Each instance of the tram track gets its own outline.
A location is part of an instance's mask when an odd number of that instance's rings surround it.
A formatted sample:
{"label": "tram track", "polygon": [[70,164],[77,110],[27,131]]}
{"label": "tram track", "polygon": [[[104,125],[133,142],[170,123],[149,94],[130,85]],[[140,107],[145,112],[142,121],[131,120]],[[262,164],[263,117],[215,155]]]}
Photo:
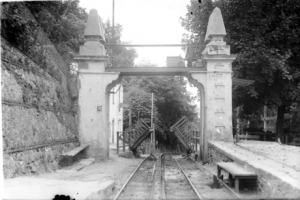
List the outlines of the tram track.
{"label": "tram track", "polygon": [[153,157],[149,156],[140,163],[129,178],[125,183],[118,193],[114,199],[114,200],[129,199],[152,199],[153,193],[154,195],[153,189],[154,191],[153,184],[156,165],[156,160],[150,159]]}
{"label": "tram track", "polygon": [[185,175],[186,173],[186,175],[195,188],[196,191],[198,192],[202,199],[243,199],[229,187],[227,185],[224,181],[220,179],[216,176],[204,168],[198,165],[195,161],[188,157],[186,158],[181,158],[176,160],[177,163],[182,170]]}
{"label": "tram track", "polygon": [[168,200],[179,199],[179,200],[183,199],[188,200],[195,200],[197,199],[202,200],[201,196],[198,193],[192,183],[180,167],[175,159],[174,160],[170,154],[168,157],[166,156],[162,159],[164,174],[163,183],[164,181],[165,195],[165,199]]}
{"label": "tram track", "polygon": [[224,187],[216,186],[214,185],[213,176],[209,171],[198,165],[195,161],[190,158],[180,158],[174,159],[170,153],[165,153],[159,155],[157,160],[150,156],[143,160],[139,166],[135,170],[120,190],[113,200],[130,199],[166,200],[180,199],[191,200],[200,199],[198,200],[207,199],[242,199],[221,180],[216,177],[217,181],[224,185]]}

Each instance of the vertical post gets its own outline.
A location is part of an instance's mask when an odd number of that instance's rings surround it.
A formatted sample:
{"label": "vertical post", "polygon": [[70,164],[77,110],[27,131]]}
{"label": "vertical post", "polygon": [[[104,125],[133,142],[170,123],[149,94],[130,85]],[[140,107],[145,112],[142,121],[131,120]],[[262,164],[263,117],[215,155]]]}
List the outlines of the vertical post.
{"label": "vertical post", "polygon": [[198,144],[198,139],[197,134],[198,136],[197,132],[198,132],[196,129],[195,134],[195,145],[196,145],[195,149],[195,153],[197,153],[197,148],[198,150],[197,144],[198,146],[197,142]]}
{"label": "vertical post", "polygon": [[117,154],[119,154],[119,131],[117,131]]}
{"label": "vertical post", "polygon": [[195,129],[194,131],[194,144],[195,148],[194,151],[197,152],[197,139],[196,136],[197,138],[197,133]]}
{"label": "vertical post", "polygon": [[241,134],[240,125],[240,120],[239,116],[240,112],[240,106],[238,106],[237,109],[236,113],[237,112],[236,114],[237,116],[236,120],[237,118],[236,130],[236,134],[239,135]]}
{"label": "vertical post", "polygon": [[129,126],[131,129],[132,121],[132,112],[130,108],[129,110]]}
{"label": "vertical post", "polygon": [[208,140],[207,136],[208,138],[207,131],[207,106],[205,102],[204,113],[204,118],[205,116],[204,122],[205,120],[204,125],[203,140],[203,161],[204,163],[208,162]]}
{"label": "vertical post", "polygon": [[[153,94],[152,92],[151,106],[151,129],[153,130],[154,126],[153,128]],[[155,143],[154,132],[155,131],[152,131],[151,136],[151,141],[153,146],[155,147]]]}
{"label": "vertical post", "polygon": [[[114,44],[114,34],[115,36],[114,31],[114,9],[115,11],[114,6],[115,8],[114,0],[113,0],[112,13],[112,44]],[[114,57],[113,51],[113,47],[111,50],[111,63],[112,67],[114,67],[113,62],[113,55]]]}
{"label": "vertical post", "polygon": [[198,150],[198,131],[196,131],[196,138],[197,136],[196,141],[196,153]]}
{"label": "vertical post", "polygon": [[155,124],[153,122],[153,134],[154,146],[154,150],[156,147],[156,143],[155,130]]}
{"label": "vertical post", "polygon": [[267,117],[267,106],[264,106],[263,110],[264,108],[263,112],[264,116],[263,117],[264,128],[264,132],[267,132],[267,128],[268,130],[267,125],[267,119],[266,121]]}
{"label": "vertical post", "polygon": [[125,142],[126,132],[123,132],[123,152],[125,152]]}
{"label": "vertical post", "polygon": [[131,130],[129,131],[128,144],[128,145],[130,149],[131,141]]}
{"label": "vertical post", "polygon": [[235,138],[236,136],[235,140],[236,138],[236,143],[240,142],[239,141],[239,140],[238,136],[241,135],[241,128],[239,114],[240,116],[240,106],[238,106],[237,109],[236,113],[237,117],[236,119],[237,119],[236,129],[236,133]]}

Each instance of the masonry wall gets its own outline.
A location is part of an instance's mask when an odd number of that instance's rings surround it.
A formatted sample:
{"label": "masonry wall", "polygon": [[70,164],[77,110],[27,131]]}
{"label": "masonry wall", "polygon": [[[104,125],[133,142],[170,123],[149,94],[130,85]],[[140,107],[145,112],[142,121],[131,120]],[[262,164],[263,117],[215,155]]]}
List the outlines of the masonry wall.
{"label": "masonry wall", "polygon": [[[27,51],[23,51],[9,43],[8,41],[1,37],[1,74],[2,96],[2,128],[4,161],[3,165],[5,178],[9,178],[24,175],[29,175],[53,171],[59,167],[58,164],[59,155],[72,149],[79,145],[77,121],[77,103],[76,77],[72,77],[68,71],[68,66],[60,56],[43,31],[39,30],[36,34],[31,36],[34,42],[30,46]],[[25,11],[24,17],[34,20],[28,10]]]}
{"label": "masonry wall", "polygon": [[286,183],[266,172],[260,169],[254,168],[252,166],[248,165],[241,161],[232,159],[220,152],[216,149],[214,147],[210,146],[208,149],[208,162],[217,165],[214,163],[219,162],[235,162],[247,169],[247,168],[252,170],[253,171],[258,175],[257,188],[265,197],[266,198],[270,199],[275,198],[281,198],[285,199],[298,198],[299,196],[299,191],[292,187]]}

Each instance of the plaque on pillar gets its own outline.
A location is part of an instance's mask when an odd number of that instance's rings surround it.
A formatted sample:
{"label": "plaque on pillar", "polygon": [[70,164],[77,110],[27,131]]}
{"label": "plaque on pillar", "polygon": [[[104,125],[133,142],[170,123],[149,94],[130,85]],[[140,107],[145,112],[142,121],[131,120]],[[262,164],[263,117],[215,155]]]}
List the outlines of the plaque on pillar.
{"label": "plaque on pillar", "polygon": [[215,64],[214,68],[217,70],[224,69],[224,64],[222,63],[218,63],[216,64]]}
{"label": "plaque on pillar", "polygon": [[215,83],[215,87],[218,88],[224,88],[225,87],[224,83]]}
{"label": "plaque on pillar", "polygon": [[215,114],[225,114],[225,113],[222,108],[221,109],[217,109],[215,112]]}
{"label": "plaque on pillar", "polygon": [[222,74],[218,73],[217,75],[217,79],[223,79],[224,75],[225,74]]}

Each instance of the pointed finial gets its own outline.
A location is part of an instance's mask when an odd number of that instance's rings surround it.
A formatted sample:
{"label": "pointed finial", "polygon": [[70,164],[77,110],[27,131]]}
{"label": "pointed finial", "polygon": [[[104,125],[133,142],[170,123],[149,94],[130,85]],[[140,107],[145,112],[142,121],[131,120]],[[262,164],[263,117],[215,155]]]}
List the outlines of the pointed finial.
{"label": "pointed finial", "polygon": [[212,36],[225,36],[226,34],[226,32],[223,19],[221,12],[221,11],[217,6],[213,11],[209,18],[208,27],[207,25],[207,30],[205,38],[205,41],[212,38]]}
{"label": "pointed finial", "polygon": [[105,42],[105,31],[100,17],[96,9],[91,9],[89,14],[85,30],[84,35],[86,38],[87,39],[99,38],[102,42]]}

